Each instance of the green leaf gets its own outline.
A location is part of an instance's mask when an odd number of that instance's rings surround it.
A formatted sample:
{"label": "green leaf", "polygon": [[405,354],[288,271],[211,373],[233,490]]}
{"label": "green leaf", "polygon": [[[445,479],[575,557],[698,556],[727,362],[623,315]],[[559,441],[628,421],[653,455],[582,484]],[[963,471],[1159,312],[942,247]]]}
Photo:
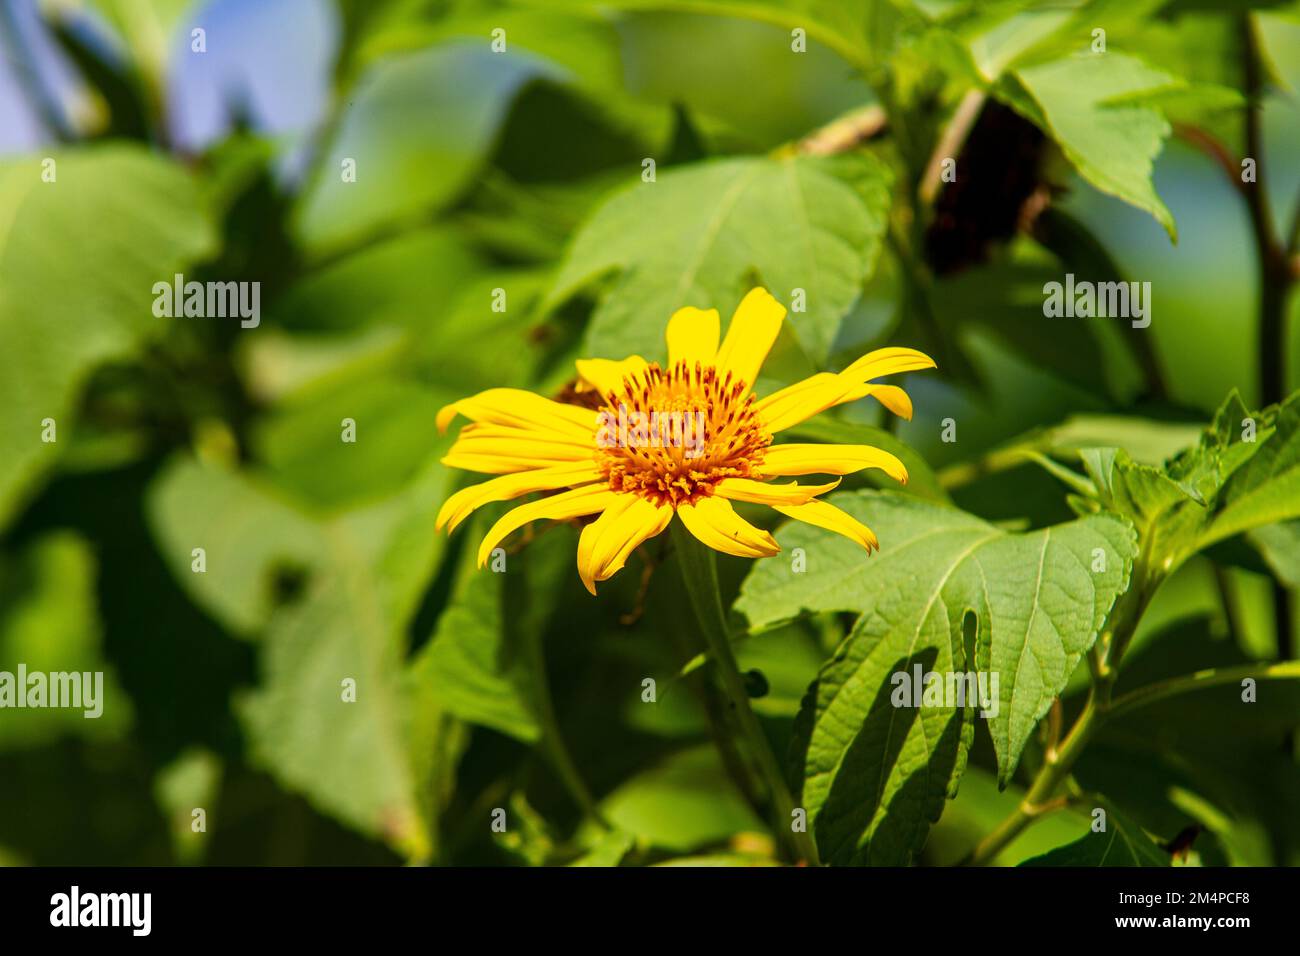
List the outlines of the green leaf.
{"label": "green leaf", "polygon": [[[435,632],[411,668],[435,688],[444,709],[462,719],[495,729],[530,744],[559,734],[546,685],[543,640],[548,625],[559,616],[566,600],[571,600],[578,582],[573,563],[578,539],[569,527],[551,526],[516,553],[492,558],[484,568],[477,567],[477,546],[492,520],[507,505],[489,509],[455,533],[464,537],[453,593],[435,628]],[[554,761],[561,741],[545,740]]]}
{"label": "green leaf", "polygon": [[[128,355],[143,339],[161,334],[173,320],[153,316],[153,283],[166,280],[210,250],[213,240],[193,182],[179,167],[135,147],[112,146],[54,155],[56,181],[43,183],[41,158],[28,157],[0,162],[0,354],[10,357],[0,378],[0,403],[6,410],[0,422],[0,524],[4,524],[72,435],[75,404],[84,379],[98,364]],[[54,419],[57,441],[42,441],[43,420]]]}
{"label": "green leaf", "polygon": [[557,5],[579,7],[611,7],[628,10],[683,12],[748,19],[790,28],[801,28],[813,39],[834,50],[852,65],[865,66],[885,52],[871,42],[876,33],[876,22],[897,13],[894,3],[872,3],[867,0],[599,0],[558,0]]}
{"label": "green leaf", "polygon": [[740,831],[763,832],[764,825],[737,792],[724,771],[712,746],[705,745],[674,753],[657,765],[645,770],[623,783],[602,801],[601,810],[605,818],[617,829],[637,836],[658,847],[683,853],[722,841]]}
{"label": "green leaf", "polygon": [[983,267],[964,271],[935,283],[931,295],[932,306],[940,316],[961,316],[961,331],[977,328],[986,329],[1007,347],[1025,357],[1035,367],[1049,371],[1064,380],[1103,395],[1109,393],[1104,359],[1094,327],[1089,323],[1060,323],[1048,334],[1042,334],[1044,284],[1061,276],[1055,266],[1026,262],[996,262]]}
{"label": "green leaf", "polygon": [[314,271],[292,285],[275,304],[274,318],[281,324],[294,329],[327,330],[353,330],[382,324],[421,333],[437,330],[441,310],[429,309],[429,303],[442,303],[457,295],[464,280],[483,270],[484,262],[456,231],[444,226],[431,226],[377,242]]}
{"label": "green leaf", "polygon": [[1076,54],[1015,72],[1021,90],[1004,81],[999,94],[1043,129],[1058,143],[1079,174],[1096,188],[1152,214],[1174,240],[1177,231],[1171,213],[1155,191],[1152,179],[1153,164],[1172,128],[1161,113],[1146,105],[1110,105],[1110,100],[1176,85],[1176,79],[1123,53]]}
{"label": "green leaf", "polygon": [[[395,376],[367,376],[298,394],[258,421],[251,442],[275,483],[301,500],[328,511],[351,507],[389,495],[408,484],[426,463],[432,439],[436,437],[432,423],[440,406],[457,396],[437,393],[408,379]],[[354,441],[342,441],[347,419],[354,423]]]}
{"label": "green leaf", "polygon": [[1082,867],[1170,867],[1170,855],[1159,847],[1141,828],[1112,808],[1107,807],[1106,832],[1090,832],[1079,840],[1019,864],[1028,867],[1057,866]]}
{"label": "green leaf", "polygon": [[635,838],[630,834],[617,830],[609,830],[597,837],[593,845],[581,856],[568,865],[576,867],[611,867],[618,866],[622,860],[635,846]]}
{"label": "green leaf", "polygon": [[[201,861],[209,836],[206,817],[215,814],[223,765],[219,758],[209,751],[193,748],[184,752],[157,773],[154,783],[155,798],[166,815],[169,834],[175,854],[182,863],[193,864]],[[193,812],[197,809],[203,809],[205,817],[203,829],[195,829],[196,819]]]}
{"label": "green leaf", "polygon": [[1119,518],[1095,516],[1027,534],[1011,534],[964,512],[896,494],[861,491],[833,495],[830,500],[877,531],[882,549],[872,556],[843,538],[798,523],[785,526],[777,535],[783,549],[803,548],[807,570],[797,574],[785,560],[759,561],[744,582],[736,606],[757,630],[807,611],[859,611],[863,616],[823,670],[805,702],[806,748],[801,757],[805,804],[825,860],[899,864],[912,858],[959,780],[973,728],[973,705],[893,707],[898,675],[911,676],[916,665],[942,676],[972,669],[965,632],[967,616],[975,618],[974,662],[977,670],[998,675],[988,722],[1005,786],[1033,729],[1094,640],[1114,600],[1126,587],[1136,547],[1133,529]]}
{"label": "green leaf", "polygon": [[[0,554],[0,670],[10,674],[15,694],[19,664],[25,665],[27,674],[82,673],[82,707],[18,707],[12,700],[0,714],[0,751],[41,746],[70,735],[95,740],[122,738],[132,722],[133,706],[104,659],[96,592],[97,566],[90,544],[72,531],[53,531],[40,536],[19,552]],[[103,674],[102,683],[85,683],[96,672]],[[96,698],[92,702],[85,697],[87,690]]]}
{"label": "green leaf", "polygon": [[1196,444],[1161,467],[1135,463],[1126,452],[1112,448],[1087,448],[1080,453],[1083,464],[1096,489],[1094,496],[1101,507],[1129,517],[1137,526],[1158,573],[1168,573],[1194,553],[1240,533],[1300,517],[1300,392],[1281,405],[1251,415],[1234,391],[1223,404]]}
{"label": "green leaf", "polygon": [[[806,291],[807,312],[790,314],[786,324],[811,357],[820,362],[829,352],[840,323],[875,267],[889,206],[889,172],[883,164],[865,157],[851,163],[799,158],[753,158],[721,160],[661,171],[656,182],[641,182],[613,196],[598,209],[574,239],[543,306],[548,312],[611,271],[620,274],[600,296],[587,337],[588,354],[615,359],[638,353],[651,360],[664,357],[664,329],[671,313],[686,305],[729,311],[756,282],[787,302],[796,287]],[[851,176],[854,186],[831,173]]]}
{"label": "green leaf", "polygon": [[1159,465],[1196,443],[1203,431],[1203,426],[1197,423],[1148,419],[1130,415],[1082,414],[1071,416],[1060,424],[1049,429],[1043,435],[1043,446],[1056,454],[1071,451],[1076,453],[1086,448],[1119,446],[1140,464]]}
{"label": "green leaf", "polygon": [[[264,626],[260,686],[237,703],[256,762],[270,771],[280,783],[365,834],[382,839],[412,859],[426,859],[431,851],[430,824],[415,790],[415,763],[410,753],[413,695],[404,677],[405,628],[446,540],[433,527],[437,505],[446,493],[447,475],[440,464],[432,464],[399,493],[364,509],[351,511],[314,525],[314,534],[302,526],[306,519],[246,479],[182,459],[160,474],[150,498],[172,504],[151,509],[156,521],[164,520],[182,502],[201,511],[219,503],[225,523],[250,526],[278,543],[250,549],[253,559],[265,562],[281,547],[301,548],[314,537],[313,569],[295,598],[280,604]],[[256,571],[237,575],[244,601],[252,600],[259,591],[249,583],[268,571],[265,563]],[[162,546],[186,536],[175,528],[159,535]],[[238,620],[254,621],[261,608],[236,611]],[[221,549],[227,560],[249,560],[249,554]],[[345,694],[347,680],[355,681],[355,701]]]}
{"label": "green leaf", "polygon": [[[247,638],[257,637],[287,596],[285,589],[323,566],[325,547],[324,535],[313,521],[274,496],[271,490],[254,486],[242,475],[189,463],[178,463],[160,477],[146,503],[148,518],[163,561],[191,599],[232,633]],[[203,572],[194,571],[195,548],[203,548]]]}
{"label": "green leaf", "polygon": [[1156,557],[1155,566],[1163,565],[1162,572],[1169,571],[1195,550],[1196,536],[1205,519],[1205,505],[1177,483],[1160,467],[1138,464],[1122,449],[1106,448],[1086,448],[1081,453],[1081,460],[1095,490],[1093,495],[1104,509],[1128,517],[1136,526],[1147,552]]}
{"label": "green leaf", "polygon": [[1300,589],[1300,521],[1293,520],[1265,526],[1248,533],[1247,538],[1259,552],[1277,579],[1292,589]]}
{"label": "green leaf", "polygon": [[[1257,416],[1258,430],[1255,443],[1240,441],[1235,447],[1242,450],[1254,448],[1254,453],[1231,472],[1218,497],[1216,512],[1202,542],[1202,546],[1250,529],[1300,516],[1300,392],[1276,409],[1269,409]],[[1223,428],[1240,432],[1245,415],[1234,416],[1235,421],[1224,421]]]}
{"label": "green leaf", "polygon": [[[271,418],[282,420],[286,447],[266,451],[267,457],[298,456],[304,440],[294,434],[333,436],[310,452],[315,456],[337,449],[338,418],[322,406],[354,403],[351,410],[334,409],[359,421],[361,409],[384,414],[371,418],[365,430],[376,437],[375,424],[390,438],[401,435],[400,419],[425,414],[434,395],[443,403],[494,385],[527,385],[544,351],[532,310],[548,278],[538,269],[496,269],[489,271],[461,234],[447,227],[430,227],[375,244],[316,271],[292,286],[276,303],[273,319],[285,328],[266,327],[241,350],[241,366],[250,391],[267,403],[280,401]],[[406,385],[394,380],[379,389],[380,379],[415,378],[429,387],[425,397],[395,395]],[[366,466],[392,470],[372,443],[373,457],[358,447]],[[488,338],[502,346],[496,351],[475,347]],[[398,398],[397,404],[384,411],[385,396]],[[400,458],[404,450],[393,444],[389,451]]]}
{"label": "green leaf", "polygon": [[[485,40],[453,42],[377,63],[355,88],[336,134],[297,210],[297,233],[304,244],[318,251],[353,242],[384,227],[419,222],[457,197],[466,188],[484,160],[518,91],[537,77],[562,77],[561,71],[536,56],[522,52],[494,53]],[[356,161],[356,181],[345,181],[342,175],[344,160]]]}
{"label": "green leaf", "polygon": [[477,543],[488,526],[477,519],[461,532],[465,535],[461,565],[451,600],[438,620],[434,635],[414,663],[413,670],[437,689],[440,701],[449,712],[466,721],[489,727],[531,744],[541,737],[533,691],[532,661],[517,635],[506,587],[512,561],[517,568],[526,564],[530,556],[523,553],[507,558],[507,572],[496,572],[491,566],[477,567]]}

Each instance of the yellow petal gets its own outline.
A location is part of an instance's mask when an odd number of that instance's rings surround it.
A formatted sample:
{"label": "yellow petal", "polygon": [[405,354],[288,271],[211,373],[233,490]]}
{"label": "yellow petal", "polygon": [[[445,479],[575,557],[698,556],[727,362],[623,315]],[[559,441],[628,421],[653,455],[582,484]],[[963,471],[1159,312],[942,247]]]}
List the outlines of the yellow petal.
{"label": "yellow petal", "polygon": [[515,530],[532,521],[541,519],[564,520],[595,513],[613,504],[617,496],[604,482],[577,488],[514,508],[499,519],[485,535],[478,552],[478,565],[482,567],[500,541]]}
{"label": "yellow petal", "polygon": [[476,509],[487,503],[512,499],[528,493],[580,485],[600,480],[601,475],[592,463],[580,463],[509,474],[462,489],[449,497],[442,506],[436,519],[436,528],[441,529],[445,524],[449,533]]}
{"label": "yellow petal", "polygon": [[451,456],[460,455],[495,456],[530,459],[552,463],[592,460],[596,449],[594,440],[588,439],[587,444],[560,442],[538,437],[503,438],[477,433],[463,433],[447,452]]}
{"label": "yellow petal", "polygon": [[765,477],[819,474],[844,475],[867,468],[877,468],[904,484],[908,481],[906,468],[896,456],[877,448],[860,445],[814,444],[782,444],[765,449],[761,471]]}
{"label": "yellow petal", "polygon": [[779,334],[786,309],[763,288],[755,288],[745,296],[733,315],[724,340],[718,351],[716,364],[720,373],[731,372],[733,377],[752,387],[762,365]]}
{"label": "yellow petal", "polygon": [[579,391],[585,391],[584,385],[595,390],[603,399],[613,392],[621,392],[624,379],[641,371],[646,367],[647,363],[641,356],[635,355],[622,360],[596,359],[580,359],[575,362],[579,377]]}
{"label": "yellow petal", "polygon": [[520,428],[551,430],[575,437],[592,437],[597,426],[597,415],[595,411],[557,402],[521,389],[495,388],[450,404],[441,409],[436,416],[436,423],[440,432],[444,431],[458,413],[474,421]]}
{"label": "yellow petal", "polygon": [[837,487],[839,480],[825,484],[808,486],[795,483],[779,485],[742,478],[724,478],[715,487],[715,494],[726,499],[743,501],[774,506],[802,504]]}
{"label": "yellow petal", "polygon": [[702,310],[691,306],[677,310],[669,321],[666,332],[669,365],[673,366],[684,361],[690,369],[698,362],[705,366],[713,365],[717,354],[720,334],[720,317],[716,309]]}
{"label": "yellow petal", "polygon": [[910,420],[913,412],[912,403],[906,393],[898,386],[858,383],[845,374],[821,373],[773,393],[757,403],[756,408],[764,428],[771,434],[798,424],[831,407],[869,396],[874,397],[893,413]]}
{"label": "yellow petal", "polygon": [[585,527],[580,537],[577,553],[578,570],[585,587],[594,595],[596,582],[606,580],[622,568],[631,552],[644,541],[661,533],[672,518],[673,509],[665,505],[661,506],[631,494],[623,494],[620,501],[611,506],[594,522]]}
{"label": "yellow petal", "polygon": [[878,384],[874,385],[861,386],[861,394],[853,397],[871,396],[880,402],[886,409],[904,419],[910,421],[913,416],[913,407],[910,397],[900,386]]}
{"label": "yellow petal", "polygon": [[819,500],[812,500],[804,504],[791,506],[781,505],[774,506],[775,510],[789,517],[846,536],[864,547],[869,551],[879,547],[878,540],[870,529],[842,510],[827,502]]}
{"label": "yellow petal", "polygon": [[442,461],[446,465],[467,470],[495,474],[502,474],[592,461],[595,451],[595,436],[571,434],[540,427],[518,427],[475,422],[463,427],[458,438]]}
{"label": "yellow petal", "polygon": [[678,505],[676,512],[692,535],[715,550],[742,557],[752,558],[770,556],[779,552],[779,547],[769,533],[757,528],[738,515],[728,501],[718,497],[705,497],[692,504]]}
{"label": "yellow petal", "polygon": [[542,440],[556,444],[567,444],[589,449],[593,446],[592,436],[586,435],[582,436],[541,428],[527,428],[498,425],[481,422],[471,422],[460,429],[459,438],[475,437],[528,440]]}
{"label": "yellow petal", "polygon": [[850,378],[858,382],[864,382],[887,375],[936,367],[936,363],[926,354],[914,349],[899,347],[890,347],[876,350],[861,357],[840,373],[842,377]]}
{"label": "yellow petal", "polygon": [[849,393],[862,388],[831,373],[820,373],[776,392],[757,403],[756,409],[763,427],[770,434],[795,425],[845,400]]}
{"label": "yellow petal", "polygon": [[494,455],[484,455],[459,453],[445,455],[440,461],[448,467],[485,474],[503,475],[546,468],[557,464],[555,460]]}

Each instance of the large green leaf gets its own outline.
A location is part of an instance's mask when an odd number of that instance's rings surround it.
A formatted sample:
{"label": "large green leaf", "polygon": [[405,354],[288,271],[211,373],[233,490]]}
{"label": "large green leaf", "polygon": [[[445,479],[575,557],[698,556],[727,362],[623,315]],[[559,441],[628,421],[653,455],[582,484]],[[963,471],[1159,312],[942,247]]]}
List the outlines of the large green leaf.
{"label": "large green leaf", "polygon": [[1172,128],[1163,115],[1151,106],[1111,102],[1135,94],[1176,85],[1175,78],[1122,53],[1085,54],[1081,53],[1016,71],[1020,89],[1010,82],[1002,85],[1006,99],[1054,138],[1081,176],[1098,189],[1152,214],[1173,239],[1177,233],[1171,212],[1156,193],[1152,181],[1153,164]]}
{"label": "large green leaf", "polygon": [[884,165],[865,158],[839,164],[802,158],[748,158],[714,161],[660,172],[656,182],[638,182],[605,202],[578,233],[561,266],[544,306],[552,309],[609,272],[620,274],[601,296],[588,333],[588,353],[616,359],[637,353],[654,360],[664,355],[664,328],[671,313],[685,305],[729,310],[756,281],[788,303],[795,289],[806,290],[806,312],[791,313],[786,322],[811,357],[821,362],[828,354],[843,316],[856,300],[876,261],[889,207],[889,173]]}
{"label": "large green leaf", "polygon": [[[6,356],[0,383],[0,505],[1,524],[71,436],[76,398],[87,375],[100,363],[127,355],[146,336],[161,334],[173,320],[153,316],[153,283],[166,280],[208,251],[213,240],[193,182],[179,167],[134,147],[116,146],[55,155],[55,182],[43,182],[40,157],[0,161],[0,355]],[[57,442],[42,442],[42,420],[49,418],[57,423]]]}
{"label": "large green leaf", "polygon": [[[414,858],[425,859],[431,850],[430,820],[415,787],[417,769],[428,761],[412,759],[408,734],[420,729],[419,740],[427,741],[430,720],[415,709],[438,705],[404,679],[405,629],[446,539],[432,527],[437,505],[446,492],[447,472],[434,462],[401,491],[373,505],[314,523],[246,478],[182,459],[161,474],[151,496],[160,545],[167,553],[179,546],[182,560],[167,554],[184,582],[193,575],[187,564],[192,536],[206,528],[184,514],[185,507],[207,513],[219,508],[223,524],[255,530],[257,534],[220,538],[208,566],[232,586],[231,592],[216,600],[211,585],[191,589],[220,615],[246,625],[264,621],[260,686],[239,703],[255,758],[286,787],[305,794],[315,805]],[[282,598],[268,618],[263,583],[284,554],[311,561],[299,594]],[[213,567],[214,556],[222,562],[247,561],[247,570]],[[355,680],[355,702],[344,699],[344,680]]]}
{"label": "large green leaf", "polygon": [[[486,39],[480,42],[458,41],[378,62],[357,86],[337,132],[298,211],[297,228],[304,243],[320,250],[345,244],[389,225],[418,222],[453,199],[466,187],[485,158],[517,93],[526,83],[543,76],[559,78],[562,72],[542,59],[522,52],[493,53]],[[355,160],[355,181],[344,181],[343,161]]]}
{"label": "large green leaf", "polygon": [[[920,849],[928,827],[957,786],[973,729],[973,705],[892,707],[895,675],[911,676],[916,665],[941,676],[975,669],[998,677],[988,718],[1003,785],[1009,780],[1031,731],[1094,640],[1112,603],[1126,587],[1136,546],[1132,528],[1119,518],[1095,516],[1031,533],[1014,535],[963,512],[897,494],[861,491],[831,496],[837,505],[875,529],[882,551],[870,556],[847,540],[800,524],[787,525],[777,536],[784,549],[803,548],[807,570],[799,573],[784,559],[759,562],[744,583],[736,607],[759,629],[808,611],[858,611],[863,615],[814,683],[804,707],[805,742],[799,770],[804,779],[804,801],[826,860],[903,863]],[[974,668],[965,632],[968,615],[974,618]]]}

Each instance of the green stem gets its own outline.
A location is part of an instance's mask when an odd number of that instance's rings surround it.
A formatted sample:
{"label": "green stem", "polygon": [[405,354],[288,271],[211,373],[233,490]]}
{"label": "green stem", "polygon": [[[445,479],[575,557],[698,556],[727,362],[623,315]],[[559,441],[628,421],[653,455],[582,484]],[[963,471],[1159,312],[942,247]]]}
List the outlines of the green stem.
{"label": "green stem", "polygon": [[1108,717],[1113,717],[1169,697],[1217,685],[1237,683],[1246,678],[1253,678],[1259,680],[1300,678],[1300,659],[1273,663],[1262,662],[1221,669],[1209,669],[1153,683],[1121,696],[1112,703],[1108,710]]}
{"label": "green stem", "polygon": [[672,529],[678,561],[689,598],[707,646],[712,666],[747,751],[767,790],[774,817],[774,829],[796,858],[816,866],[818,859],[815,845],[808,831],[796,832],[792,826],[795,805],[779,763],[765,734],[754,713],[731,645],[720,595],[714,552],[698,541],[680,523],[674,522]]}
{"label": "green stem", "polygon": [[940,469],[937,476],[940,484],[944,489],[949,491],[963,487],[985,477],[1015,468],[1031,460],[1031,454],[1035,449],[1025,445],[1017,445],[1012,447],[995,449],[975,460],[956,463]]}
{"label": "green stem", "polygon": [[525,643],[534,677],[533,683],[535,714],[540,726],[544,751],[561,782],[571,797],[584,813],[603,829],[612,829],[601,812],[564,741],[564,737],[557,716],[546,670],[544,650],[542,644],[543,636],[540,628],[526,627]]}
{"label": "green stem", "polygon": [[1054,807],[1048,803],[1059,786],[1067,780],[1074,764],[1100,725],[1102,710],[1095,689],[1062,745],[1048,754],[1034,782],[1016,809],[987,834],[963,861],[964,865],[986,865],[1038,817]]}
{"label": "green stem", "polygon": [[[1262,404],[1267,405],[1281,402],[1285,396],[1287,375],[1287,321],[1290,297],[1296,277],[1290,258],[1300,229],[1300,209],[1285,240],[1278,240],[1268,197],[1265,170],[1257,164],[1255,183],[1244,193],[1256,246],[1259,289],[1258,371]],[[1247,155],[1262,163],[1264,152],[1261,117],[1265,90],[1265,61],[1254,19],[1249,12],[1243,12],[1237,20],[1243,45],[1246,93],[1245,130]],[[1273,602],[1279,658],[1290,659],[1296,652],[1292,613],[1293,595],[1281,581],[1274,581]]]}

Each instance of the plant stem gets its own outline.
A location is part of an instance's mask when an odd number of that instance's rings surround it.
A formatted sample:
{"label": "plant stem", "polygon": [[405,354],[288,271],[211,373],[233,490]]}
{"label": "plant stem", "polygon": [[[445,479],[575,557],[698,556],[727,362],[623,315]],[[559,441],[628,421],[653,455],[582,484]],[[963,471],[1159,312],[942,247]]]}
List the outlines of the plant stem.
{"label": "plant stem", "polygon": [[[1250,13],[1243,12],[1238,21],[1243,46],[1246,95],[1246,150],[1256,163],[1255,183],[1245,194],[1257,251],[1259,291],[1259,327],[1257,348],[1261,404],[1268,405],[1281,402],[1286,391],[1287,359],[1287,324],[1288,304],[1296,276],[1290,259],[1300,228],[1300,209],[1294,218],[1285,243],[1276,235],[1265,178],[1261,116],[1264,87],[1264,61],[1255,24]],[[1279,659],[1285,660],[1294,657],[1296,652],[1292,615],[1292,595],[1281,581],[1275,581],[1272,590]]]}
{"label": "plant stem", "polygon": [[1249,13],[1242,13],[1239,24],[1245,54],[1246,116],[1246,154],[1256,161],[1255,183],[1245,193],[1257,254],[1259,289],[1259,319],[1258,356],[1261,398],[1264,405],[1280,402],[1285,390],[1285,316],[1291,276],[1285,250],[1276,235],[1263,164],[1263,146],[1260,114],[1264,90],[1262,59],[1257,33]]}
{"label": "plant stem", "polygon": [[556,711],[546,667],[542,628],[538,627],[522,627],[523,639],[533,675],[534,712],[540,726],[542,749],[565,789],[583,813],[604,830],[611,829],[580,772],[565,742]]}
{"label": "plant stem", "polygon": [[1273,663],[1262,662],[1221,669],[1209,669],[1157,682],[1143,687],[1117,698],[1108,708],[1108,717],[1113,717],[1169,697],[1217,685],[1236,683],[1245,678],[1264,679],[1277,679],[1300,678],[1300,659]]}
{"label": "plant stem", "polygon": [[918,188],[918,199],[925,205],[933,204],[942,187],[943,162],[947,159],[957,159],[986,102],[987,96],[983,90],[973,89],[968,91],[955,110],[944,132],[938,141],[923,173]]}
{"label": "plant stem", "polygon": [[741,734],[745,748],[767,790],[774,817],[774,829],[796,858],[816,866],[818,859],[815,845],[808,831],[797,832],[792,829],[793,812],[796,808],[777,758],[751,707],[729,638],[719,589],[714,552],[698,541],[678,522],[673,522],[672,531],[679,564],[691,604],[706,642],[714,673]]}
{"label": "plant stem", "polygon": [[987,864],[1040,815],[1059,806],[1049,802],[1058,787],[1068,778],[1074,763],[1099,726],[1102,712],[1095,688],[1061,747],[1048,753],[1043,765],[1026,795],[1017,808],[983,838],[962,863],[977,866]]}
{"label": "plant stem", "polygon": [[963,487],[985,477],[1020,466],[1030,461],[1031,447],[1026,445],[1019,445],[1010,447],[995,449],[974,460],[955,463],[940,469],[937,475],[940,486],[949,491]]}

